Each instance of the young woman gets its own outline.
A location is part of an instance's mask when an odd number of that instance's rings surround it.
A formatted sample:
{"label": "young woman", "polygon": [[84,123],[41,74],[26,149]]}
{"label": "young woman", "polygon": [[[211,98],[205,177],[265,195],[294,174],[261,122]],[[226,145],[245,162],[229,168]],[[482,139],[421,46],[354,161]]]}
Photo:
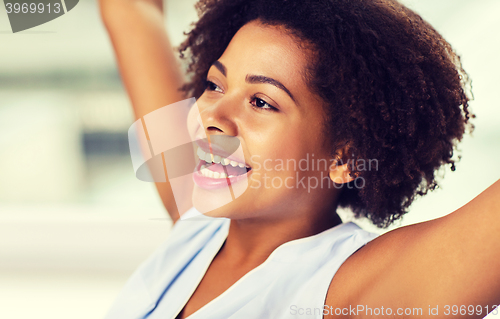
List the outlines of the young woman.
{"label": "young woman", "polygon": [[[156,183],[160,195],[175,224],[167,242],[134,274],[106,318],[381,318],[439,317],[482,318],[500,303],[500,261],[494,256],[500,247],[500,225],[490,222],[499,216],[500,182],[494,184],[470,203],[443,218],[400,228],[376,238],[351,223],[342,223],[335,210],[345,206],[383,228],[402,216],[416,197],[436,188],[435,170],[447,164],[454,170],[453,149],[466,130],[471,128],[466,87],[467,77],[450,45],[415,13],[393,0],[203,0],[197,5],[201,17],[180,48],[190,63],[187,85],[164,30],[161,0],[101,0],[101,12],[117,54],[120,70],[138,119],[142,120],[156,110],[193,96],[197,99],[188,116],[181,106],[170,109],[173,118],[168,126],[172,137],[187,136],[190,141],[207,139],[211,142],[197,144],[198,163],[192,177],[175,181],[176,199],[169,182]],[[244,156],[232,157],[213,141],[225,137],[237,139]],[[210,217],[178,221],[180,215],[201,211]],[[237,191],[228,202],[221,199],[229,187]]]}

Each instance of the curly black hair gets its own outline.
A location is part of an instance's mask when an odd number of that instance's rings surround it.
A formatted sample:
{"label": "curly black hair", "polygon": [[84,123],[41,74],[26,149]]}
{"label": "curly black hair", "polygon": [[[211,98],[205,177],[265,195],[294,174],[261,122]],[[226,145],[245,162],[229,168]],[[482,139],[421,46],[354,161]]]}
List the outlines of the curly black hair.
{"label": "curly black hair", "polygon": [[[314,62],[306,72],[310,89],[323,98],[327,107],[325,111],[325,132],[332,149],[346,149],[340,161],[350,158],[352,164],[364,159],[376,160],[378,169],[367,169],[356,164],[349,167],[358,178],[344,187],[339,200],[339,206],[351,208],[356,217],[366,217],[379,227],[386,227],[403,216],[417,195],[423,195],[437,187],[438,169],[447,164],[455,171],[454,151],[466,130],[472,132],[473,126],[469,120],[475,116],[469,111],[469,101],[472,97],[469,78],[463,69],[459,57],[439,33],[416,13],[394,0],[202,0],[196,5],[200,18],[180,48],[181,57],[188,60],[191,79],[181,90],[199,99],[205,88],[205,80],[210,67],[222,54],[237,31],[248,22],[258,20],[265,25],[281,26],[314,48]],[[361,177],[364,187],[353,186]]]}

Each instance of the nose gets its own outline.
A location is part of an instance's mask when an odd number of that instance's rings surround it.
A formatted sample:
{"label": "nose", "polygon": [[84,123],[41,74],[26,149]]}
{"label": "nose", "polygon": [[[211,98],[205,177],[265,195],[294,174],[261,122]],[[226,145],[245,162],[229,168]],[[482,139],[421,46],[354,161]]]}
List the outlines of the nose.
{"label": "nose", "polygon": [[208,135],[222,134],[232,136],[238,136],[237,113],[238,105],[234,98],[226,96],[217,100],[216,102],[209,104],[205,101],[204,105],[200,105],[200,115],[203,126]]}

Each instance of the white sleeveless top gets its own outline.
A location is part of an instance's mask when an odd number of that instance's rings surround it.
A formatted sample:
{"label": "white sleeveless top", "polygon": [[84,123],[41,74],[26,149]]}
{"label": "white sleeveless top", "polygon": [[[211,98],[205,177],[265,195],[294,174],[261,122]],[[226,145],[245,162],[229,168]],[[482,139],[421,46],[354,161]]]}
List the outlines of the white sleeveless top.
{"label": "white sleeveless top", "polygon": [[[189,319],[261,319],[265,318],[280,319],[288,318],[317,319],[323,318],[323,312],[326,295],[333,277],[344,261],[352,254],[377,235],[363,230],[353,223],[349,222],[335,226],[318,234],[284,243],[273,251],[266,261],[246,274],[228,289],[189,317]],[[230,220],[223,218],[211,218],[203,216],[184,220],[179,220],[172,229],[166,242],[147,260],[138,269],[128,281],[107,315],[104,319],[174,319],[183,308],[197,287],[213,259],[225,241],[228,233]]]}

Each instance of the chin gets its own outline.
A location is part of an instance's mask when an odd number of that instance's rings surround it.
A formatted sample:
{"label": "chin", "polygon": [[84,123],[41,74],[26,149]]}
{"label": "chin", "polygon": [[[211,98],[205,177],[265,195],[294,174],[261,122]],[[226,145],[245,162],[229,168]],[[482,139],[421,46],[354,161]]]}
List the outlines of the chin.
{"label": "chin", "polygon": [[210,178],[200,179],[199,173],[195,171],[195,174],[199,174],[194,178],[195,184],[192,198],[193,206],[202,214],[211,217],[224,217],[229,218],[242,209],[240,205],[244,200],[240,197],[247,191],[249,184],[248,174],[237,176],[237,180],[232,180],[233,184],[231,186],[231,182],[223,183],[219,183],[222,181],[226,181],[229,179],[221,179],[212,181]]}
{"label": "chin", "polygon": [[240,187],[233,187],[231,192],[228,187],[215,190],[208,190],[195,185],[193,192],[192,202],[195,209],[205,216],[222,218],[220,217],[231,218],[236,216],[242,210],[243,198],[240,198],[242,194],[246,191],[247,187],[246,185],[237,185]]}

